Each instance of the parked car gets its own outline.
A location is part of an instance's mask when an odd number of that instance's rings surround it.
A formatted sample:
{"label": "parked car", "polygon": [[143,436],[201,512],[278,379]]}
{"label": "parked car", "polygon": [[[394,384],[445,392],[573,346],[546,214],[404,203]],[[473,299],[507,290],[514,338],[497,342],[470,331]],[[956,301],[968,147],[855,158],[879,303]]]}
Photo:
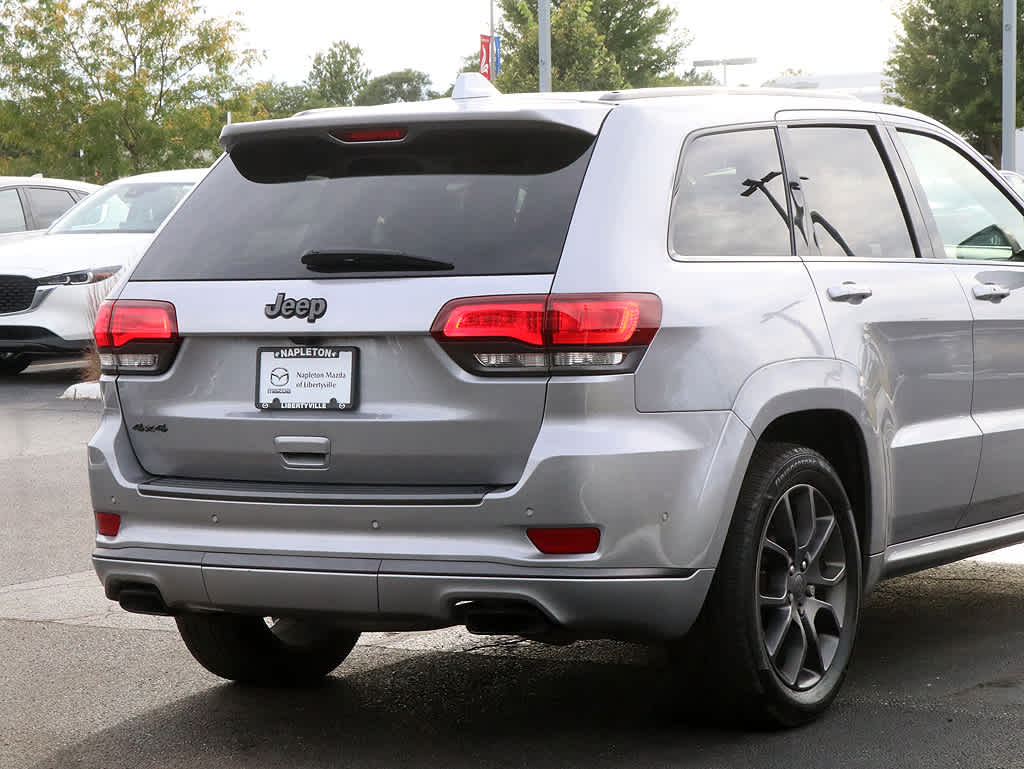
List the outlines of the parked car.
{"label": "parked car", "polygon": [[99,189],[98,185],[70,180],[46,178],[39,175],[30,177],[0,177],[0,237],[9,233],[22,233],[47,228],[66,211],[93,191]]}
{"label": "parked car", "polygon": [[462,76],[451,101],[319,111],[284,120],[226,126],[220,138],[226,154],[164,227],[119,293],[101,307],[95,333],[103,364],[104,415],[88,452],[97,533],[93,561],[108,596],[130,611],[173,615],[186,645],[202,666],[226,679],[289,685],[325,676],[346,657],[362,631],[466,625],[470,631],[558,641],[597,637],[668,640],[680,669],[679,697],[735,720],[795,726],[819,715],[836,696],[850,660],[863,598],[879,581],[1024,540],[1024,388],[1024,204],[990,164],[943,125],[906,109],[807,93],[681,89],[501,96],[473,76]]}
{"label": "parked car", "polygon": [[39,237],[0,242],[0,376],[21,373],[38,355],[78,353],[91,344],[96,309],[116,283],[123,268],[132,266],[151,241],[153,234],[170,212],[202,176],[206,170],[183,170],[140,175],[111,182],[66,213]]}

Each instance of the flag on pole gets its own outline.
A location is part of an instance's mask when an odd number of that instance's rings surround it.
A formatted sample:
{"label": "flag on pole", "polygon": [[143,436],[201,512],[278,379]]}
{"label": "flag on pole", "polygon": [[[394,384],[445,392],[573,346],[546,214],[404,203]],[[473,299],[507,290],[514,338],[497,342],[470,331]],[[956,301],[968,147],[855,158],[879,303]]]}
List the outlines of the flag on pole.
{"label": "flag on pole", "polygon": [[490,49],[491,39],[489,35],[482,34],[480,37],[480,64],[479,68],[480,74],[484,75],[488,80],[492,80],[490,64]]}

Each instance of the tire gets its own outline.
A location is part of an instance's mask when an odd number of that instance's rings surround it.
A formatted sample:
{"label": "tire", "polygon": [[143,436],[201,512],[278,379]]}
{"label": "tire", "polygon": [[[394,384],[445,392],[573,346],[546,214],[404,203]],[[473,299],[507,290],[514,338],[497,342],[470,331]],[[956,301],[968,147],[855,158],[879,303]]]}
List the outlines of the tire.
{"label": "tire", "polygon": [[32,359],[29,354],[23,353],[0,352],[0,376],[12,376],[21,373],[31,363]]}
{"label": "tire", "polygon": [[771,442],[755,449],[709,593],[691,636],[677,648],[688,657],[683,662],[705,696],[697,705],[719,722],[724,720],[734,725],[775,728],[797,726],[810,722],[826,710],[838,693],[852,655],[862,595],[861,554],[852,509],[838,474],[821,454],[803,446]]}
{"label": "tire", "polygon": [[329,674],[348,656],[359,637],[359,633],[305,620],[282,617],[269,626],[263,617],[225,614],[185,614],[175,617],[179,633],[194,658],[206,669],[217,676],[241,683],[265,686],[296,686],[314,683]]}

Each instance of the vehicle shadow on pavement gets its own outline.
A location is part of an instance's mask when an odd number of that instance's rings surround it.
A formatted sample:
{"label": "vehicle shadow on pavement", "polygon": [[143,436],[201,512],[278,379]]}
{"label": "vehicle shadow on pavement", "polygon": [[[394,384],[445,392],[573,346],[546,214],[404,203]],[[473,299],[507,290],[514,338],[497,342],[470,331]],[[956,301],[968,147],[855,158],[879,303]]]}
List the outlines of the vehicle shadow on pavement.
{"label": "vehicle shadow on pavement", "polygon": [[[1024,569],[980,564],[950,567],[886,583],[867,604],[859,652],[847,686],[832,710],[820,722],[796,732],[754,733],[714,730],[680,717],[689,696],[685,681],[671,675],[659,655],[616,644],[585,644],[582,650],[600,661],[578,659],[578,647],[550,650],[526,646],[455,652],[433,652],[404,657],[389,649],[366,647],[361,654],[381,654],[385,665],[345,674],[345,666],[322,686],[307,690],[271,691],[221,684],[113,727],[48,758],[36,766],[86,769],[240,767],[584,767],[693,766],[822,767],[1020,766],[1018,737],[1024,721],[1021,651],[1024,647]],[[986,691],[998,692],[1001,706],[994,710]],[[617,652],[629,662],[614,662]]]}

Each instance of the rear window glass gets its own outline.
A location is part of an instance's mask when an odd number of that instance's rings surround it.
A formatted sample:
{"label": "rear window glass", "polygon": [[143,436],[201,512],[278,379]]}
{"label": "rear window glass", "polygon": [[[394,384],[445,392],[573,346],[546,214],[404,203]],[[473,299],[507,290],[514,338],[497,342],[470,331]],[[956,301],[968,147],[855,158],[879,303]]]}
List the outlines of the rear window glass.
{"label": "rear window glass", "polygon": [[276,279],[552,273],[556,269],[589,158],[593,135],[547,123],[514,128],[464,127],[423,130],[398,143],[343,144],[325,136],[242,143],[218,164],[161,231],[131,279],[135,280],[259,280]]}
{"label": "rear window glass", "polygon": [[680,171],[670,219],[670,243],[675,254],[687,256],[788,256],[791,252],[789,215],[776,136],[774,129],[755,129],[709,135],[697,138],[687,150]]}

